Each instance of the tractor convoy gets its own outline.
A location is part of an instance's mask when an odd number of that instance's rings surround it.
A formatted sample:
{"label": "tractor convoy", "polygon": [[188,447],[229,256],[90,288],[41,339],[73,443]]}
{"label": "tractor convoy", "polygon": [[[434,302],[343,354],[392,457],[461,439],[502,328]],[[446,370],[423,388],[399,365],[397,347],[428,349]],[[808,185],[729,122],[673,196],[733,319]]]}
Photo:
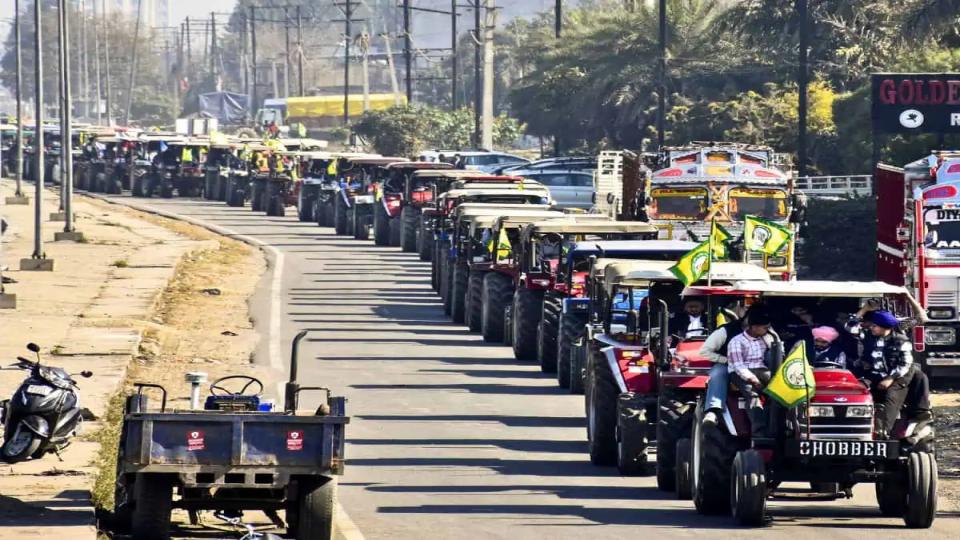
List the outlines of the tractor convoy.
{"label": "tractor convoy", "polygon": [[[332,152],[308,140],[252,140],[99,129],[81,133],[76,169],[79,189],[148,197],[200,197],[280,217],[293,205],[299,220],[333,228],[336,234],[399,248],[431,263],[431,285],[443,301],[443,311],[487,342],[509,345],[517,362],[536,362],[566,392],[583,395],[587,458],[596,466],[615,466],[622,475],[656,475],[657,484],[705,514],[728,513],[738,525],[759,526],[768,520],[767,500],[781,493],[781,484],[801,482],[820,499],[843,500],[858,483],[874,483],[881,515],[901,517],[909,528],[929,528],[936,513],[937,475],[932,424],[907,407],[884,411],[888,400],[863,380],[860,351],[870,342],[861,323],[879,305],[911,339],[910,349],[935,368],[960,365],[955,348],[958,311],[955,254],[960,253],[959,202],[960,154],[940,154],[901,170],[884,166],[879,174],[891,177],[879,200],[899,212],[890,223],[881,220],[881,268],[888,283],[796,280],[796,233],[804,219],[805,201],[768,147],[698,142],[647,156],[606,151],[598,158],[592,210],[560,209],[548,187],[530,179],[453,168],[450,164],[368,154]],[[771,376],[765,391],[752,384],[727,387],[738,375],[739,350],[727,352],[740,337],[763,340],[767,353],[760,359]],[[805,312],[815,313],[816,325],[832,328],[847,361],[820,362]],[[801,396],[791,402],[772,389],[779,384]],[[761,339],[748,332],[765,325]],[[722,346],[712,349],[717,334]]]}

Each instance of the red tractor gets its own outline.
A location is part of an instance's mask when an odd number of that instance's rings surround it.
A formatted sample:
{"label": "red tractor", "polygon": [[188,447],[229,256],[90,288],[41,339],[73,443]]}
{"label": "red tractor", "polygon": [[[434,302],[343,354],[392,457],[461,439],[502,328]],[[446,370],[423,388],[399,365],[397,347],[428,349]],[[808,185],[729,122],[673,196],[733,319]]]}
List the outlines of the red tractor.
{"label": "red tractor", "polygon": [[[813,491],[834,499],[851,497],[854,484],[874,482],[881,515],[901,517],[909,528],[930,528],[936,513],[938,467],[933,452],[935,434],[930,420],[906,418],[903,410],[892,432],[884,434],[875,420],[882,406],[874,402],[870,389],[851,371],[849,362],[842,365],[813,365],[815,384],[808,391],[814,398],[791,409],[770,398],[762,399],[766,425],[753,429],[746,397],[731,389],[720,422],[714,427],[703,427],[704,401],[698,398],[692,423],[691,439],[679,439],[674,446],[660,446],[660,451],[677,454],[676,474],[678,494],[691,494],[698,511],[705,514],[730,513],[738,525],[761,526],[767,519],[767,500],[783,482],[809,482]],[[798,302],[816,301],[816,310],[826,322],[846,320],[868,299],[879,299],[888,310],[908,317],[900,324],[907,327],[925,322],[925,313],[904,288],[878,283],[798,281],[796,282],[735,282],[728,286],[691,287],[683,292],[719,303],[730,300],[746,303],[761,302],[773,314],[774,324]],[[694,391],[708,383],[702,374],[691,377],[688,371],[697,369],[697,361],[674,361],[676,376],[687,381],[684,387]],[[775,332],[769,369],[775,373],[794,344],[783,342]],[[794,385],[805,380],[802,374],[789,366],[803,365],[794,361],[785,368],[787,381]],[[856,342],[851,338],[849,354],[856,356]]]}
{"label": "red tractor", "polygon": [[392,163],[384,166],[382,178],[377,187],[377,203],[373,210],[374,241],[377,246],[401,246],[401,213],[404,206],[409,203],[409,199],[405,199],[404,192],[408,179],[414,172],[424,170],[446,170],[454,168],[451,164],[434,162],[418,162],[413,161]]}

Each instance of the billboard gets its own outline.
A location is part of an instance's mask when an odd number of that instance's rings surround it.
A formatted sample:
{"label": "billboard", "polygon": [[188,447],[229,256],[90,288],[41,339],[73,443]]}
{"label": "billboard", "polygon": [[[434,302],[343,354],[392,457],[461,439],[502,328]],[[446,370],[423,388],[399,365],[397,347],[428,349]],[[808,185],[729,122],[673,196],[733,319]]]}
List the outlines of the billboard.
{"label": "billboard", "polygon": [[876,132],[891,133],[960,133],[960,74],[945,73],[935,74],[880,73],[872,75],[872,117],[873,127]]}

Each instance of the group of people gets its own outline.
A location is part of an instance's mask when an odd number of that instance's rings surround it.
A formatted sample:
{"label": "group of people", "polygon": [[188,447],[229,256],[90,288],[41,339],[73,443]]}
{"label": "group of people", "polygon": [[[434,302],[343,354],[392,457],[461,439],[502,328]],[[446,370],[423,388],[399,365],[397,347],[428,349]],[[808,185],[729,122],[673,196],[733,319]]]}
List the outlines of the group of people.
{"label": "group of people", "polygon": [[[814,368],[835,368],[848,369],[869,385],[875,403],[882,404],[882,412],[877,419],[878,428],[886,435],[891,432],[903,407],[909,419],[930,419],[929,381],[912,356],[913,344],[902,330],[895,315],[869,302],[845,321],[819,319],[806,304],[797,304],[789,309],[790,316],[775,321],[769,308],[758,304],[751,306],[740,317],[721,325],[708,335],[700,350],[701,356],[713,362],[706,399],[705,425],[716,425],[722,413],[728,388],[732,384],[746,396],[758,396],[771,380],[770,353],[776,336],[782,338],[787,354],[796,346],[807,347],[807,356]],[[708,320],[704,302],[697,298],[686,298],[682,312],[673,316],[671,332],[684,338],[707,334]],[[755,430],[762,431],[766,425],[761,420],[763,410],[750,410]]]}

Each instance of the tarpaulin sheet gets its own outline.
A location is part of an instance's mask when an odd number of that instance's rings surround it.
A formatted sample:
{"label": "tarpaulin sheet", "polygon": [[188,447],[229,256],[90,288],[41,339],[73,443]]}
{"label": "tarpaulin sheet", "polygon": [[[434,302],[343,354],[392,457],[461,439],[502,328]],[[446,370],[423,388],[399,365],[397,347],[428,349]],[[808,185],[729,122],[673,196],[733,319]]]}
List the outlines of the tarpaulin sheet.
{"label": "tarpaulin sheet", "polygon": [[[338,96],[329,96],[292,97],[287,99],[287,106],[288,120],[294,120],[300,118],[338,117],[343,117],[344,99],[342,95]],[[369,110],[384,110],[396,105],[396,100],[394,94],[370,94],[369,98],[370,104]],[[363,95],[353,94],[348,98],[349,108],[349,116],[354,117],[363,114]],[[402,104],[406,102],[405,96],[401,96],[400,103]]]}
{"label": "tarpaulin sheet", "polygon": [[226,92],[214,92],[199,95],[199,115],[204,118],[216,118],[223,124],[238,124],[243,123],[245,119],[245,115],[248,105],[248,96],[242,94]]}

